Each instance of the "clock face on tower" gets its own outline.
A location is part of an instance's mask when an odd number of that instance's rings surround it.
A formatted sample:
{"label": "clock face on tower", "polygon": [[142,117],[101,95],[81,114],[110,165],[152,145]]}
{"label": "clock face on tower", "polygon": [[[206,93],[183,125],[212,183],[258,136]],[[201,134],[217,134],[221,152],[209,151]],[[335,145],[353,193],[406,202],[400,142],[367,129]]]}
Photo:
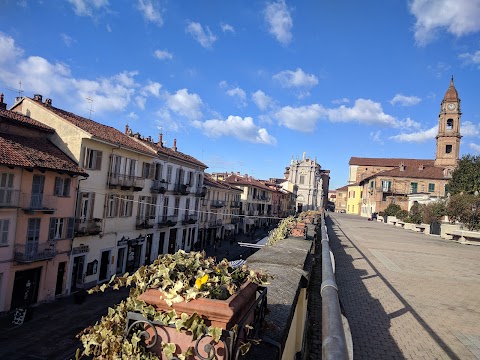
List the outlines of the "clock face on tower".
{"label": "clock face on tower", "polygon": [[454,110],[456,106],[454,103],[449,103],[447,106],[449,110]]}

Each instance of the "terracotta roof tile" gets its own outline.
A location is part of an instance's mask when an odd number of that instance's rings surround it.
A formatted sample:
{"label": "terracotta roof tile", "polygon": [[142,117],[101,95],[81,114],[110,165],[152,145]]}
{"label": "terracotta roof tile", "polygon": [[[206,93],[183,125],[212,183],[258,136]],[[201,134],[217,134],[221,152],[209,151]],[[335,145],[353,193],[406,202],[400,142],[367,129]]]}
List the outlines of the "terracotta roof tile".
{"label": "terracotta roof tile", "polygon": [[403,171],[398,167],[393,169],[380,172],[365,178],[362,182],[369,179],[380,176],[391,177],[413,178],[420,179],[445,180],[449,179],[445,176],[443,167],[425,166],[422,170],[418,167],[409,166],[405,166]]}
{"label": "terracotta roof tile", "polygon": [[152,151],[126,134],[110,126],[104,125],[61,109],[40,102],[34,101],[36,103],[71,123],[81,129],[89,133],[94,137],[114,144],[118,144],[124,147],[152,155]]}
{"label": "terracotta roof tile", "polygon": [[35,138],[33,142],[31,137],[26,137],[15,135],[2,133],[0,136],[0,164],[8,166],[15,166],[62,171],[87,176],[86,172],[58,148],[54,145],[46,138]]}
{"label": "terracotta roof tile", "polygon": [[336,189],[336,191],[346,191],[348,190],[348,186],[350,185],[346,185],[342,187]]}
{"label": "terracotta roof tile", "polygon": [[208,166],[202,162],[191,156],[186,154],[179,151],[173,150],[173,149],[161,146],[157,143],[142,139],[137,139],[130,137],[135,141],[137,141],[148,147],[154,151],[167,156],[180,160],[189,162],[206,169]]}
{"label": "terracotta roof tile", "polygon": [[19,123],[19,125],[25,126],[36,129],[49,132],[50,133],[54,133],[55,131],[54,129],[42,123],[14,111],[2,109],[0,109],[0,118],[4,121]]}
{"label": "terracotta roof tile", "polygon": [[403,162],[405,166],[417,166],[421,165],[428,166],[433,166],[435,160],[427,159],[416,159],[394,158],[369,158],[355,157],[351,157],[348,165],[372,166],[376,166],[397,167]]}
{"label": "terracotta roof tile", "polygon": [[224,181],[232,185],[240,185],[255,186],[263,189],[266,190],[272,191],[269,187],[260,181],[257,180],[250,177],[248,179],[245,177],[233,174],[234,175],[229,175]]}

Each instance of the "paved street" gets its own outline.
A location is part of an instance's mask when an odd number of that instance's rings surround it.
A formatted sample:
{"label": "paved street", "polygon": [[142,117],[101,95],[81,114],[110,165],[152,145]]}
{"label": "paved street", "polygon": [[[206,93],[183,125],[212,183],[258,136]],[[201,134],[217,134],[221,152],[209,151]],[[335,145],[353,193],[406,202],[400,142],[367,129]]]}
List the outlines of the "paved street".
{"label": "paved street", "polygon": [[441,239],[437,236],[424,235],[351,215],[328,213],[327,225],[336,261],[336,276],[341,300],[352,331],[355,359],[480,359],[480,246],[462,245]]}
{"label": "paved street", "polygon": [[[41,304],[33,308],[33,315],[31,320],[21,325],[12,325],[12,314],[0,318],[0,360],[62,360],[72,358],[76,347],[80,346],[80,342],[74,336],[85,327],[95,324],[107,311],[108,307],[119,302],[129,294],[125,288],[120,291],[107,291],[103,293],[88,295],[84,303],[76,304],[72,295],[53,302]],[[208,256],[216,256],[218,261],[225,257],[230,260],[245,259],[255,250],[239,246],[237,242],[231,243],[224,240],[221,245],[215,249],[210,244],[205,250]],[[255,242],[267,235],[267,231],[257,230],[253,240],[250,236],[239,235],[236,240],[242,242]]]}

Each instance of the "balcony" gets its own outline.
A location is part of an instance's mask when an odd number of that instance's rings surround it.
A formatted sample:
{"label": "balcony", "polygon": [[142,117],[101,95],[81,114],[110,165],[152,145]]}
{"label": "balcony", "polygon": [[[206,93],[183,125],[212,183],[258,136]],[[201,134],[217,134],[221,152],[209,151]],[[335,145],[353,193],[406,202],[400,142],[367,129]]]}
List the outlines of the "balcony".
{"label": "balcony", "polygon": [[158,225],[160,228],[167,227],[172,227],[176,225],[178,221],[178,216],[176,215],[172,215],[170,216],[161,216],[159,219]]}
{"label": "balcony", "polygon": [[204,197],[206,196],[207,188],[204,186],[200,187],[197,187],[195,190],[195,196],[198,197]]}
{"label": "balcony", "polygon": [[241,205],[241,201],[232,201],[230,205],[231,208],[239,208]]}
{"label": "balcony", "polygon": [[86,236],[97,235],[102,231],[100,224],[102,220],[103,219],[90,219],[76,218],[75,221],[75,236],[78,237]]}
{"label": "balcony", "polygon": [[182,220],[182,224],[184,225],[191,224],[195,224],[197,222],[198,216],[198,215],[191,213],[193,214],[187,214],[184,216],[184,220]]}
{"label": "balcony", "polygon": [[19,206],[19,199],[20,191],[18,190],[4,189],[0,189],[0,208],[14,208]]}
{"label": "balcony", "polygon": [[48,214],[52,214],[56,211],[55,206],[57,197],[51,195],[37,194],[31,194],[23,193],[21,197],[21,202],[20,206],[25,213],[31,214],[35,212],[42,212]]}
{"label": "balcony", "polygon": [[161,180],[153,180],[153,182],[150,190],[151,190],[152,193],[158,193],[163,194],[167,191],[168,185],[169,184],[165,182],[167,181]]}
{"label": "balcony", "polygon": [[240,218],[238,217],[232,217],[231,220],[231,224],[236,224],[240,222]]}
{"label": "balcony", "polygon": [[221,200],[212,200],[211,203],[211,207],[216,208],[220,208],[225,206],[225,201]]}
{"label": "balcony", "polygon": [[208,227],[211,228],[218,227],[222,226],[223,221],[220,219],[212,219],[214,220],[209,220],[208,223]]}
{"label": "balcony", "polygon": [[136,228],[137,230],[144,229],[149,229],[154,227],[154,222],[155,218],[153,217],[150,218],[145,216],[141,216],[143,217],[137,217],[136,220]]}
{"label": "balcony", "polygon": [[189,188],[186,184],[175,184],[173,192],[174,192],[174,194],[188,195],[190,193]]}
{"label": "balcony", "polygon": [[14,260],[20,263],[29,263],[53,259],[57,253],[56,248],[56,242],[47,242],[38,244],[40,243],[19,244],[15,244],[14,251]]}
{"label": "balcony", "polygon": [[109,176],[109,186],[112,187],[120,186],[122,189],[126,190],[131,188],[135,191],[139,191],[143,189],[145,185],[145,180],[144,178],[131,175],[122,174],[114,173],[110,173]]}

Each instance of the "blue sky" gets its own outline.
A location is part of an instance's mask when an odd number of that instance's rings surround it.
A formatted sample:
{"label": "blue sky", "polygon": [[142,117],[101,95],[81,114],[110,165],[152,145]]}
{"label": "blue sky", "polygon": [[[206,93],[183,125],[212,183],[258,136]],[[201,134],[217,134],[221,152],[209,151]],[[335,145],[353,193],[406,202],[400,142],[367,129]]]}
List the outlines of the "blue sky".
{"label": "blue sky", "polygon": [[206,163],[210,171],[239,171],[260,178],[281,177],[291,158],[300,158],[304,151],[331,172],[331,189],[345,185],[348,179],[348,161],[351,156],[382,157],[434,158],[436,129],[441,101],[453,74],[462,103],[462,153],[480,153],[480,0],[295,1],[67,0],[0,0],[0,91],[6,94],[5,101],[11,106],[20,87],[26,97],[38,93],[53,100],[53,105],[87,117],[97,121],[123,130],[126,123],[136,132],[156,138],[161,131],[169,147],[176,137],[178,149]]}

